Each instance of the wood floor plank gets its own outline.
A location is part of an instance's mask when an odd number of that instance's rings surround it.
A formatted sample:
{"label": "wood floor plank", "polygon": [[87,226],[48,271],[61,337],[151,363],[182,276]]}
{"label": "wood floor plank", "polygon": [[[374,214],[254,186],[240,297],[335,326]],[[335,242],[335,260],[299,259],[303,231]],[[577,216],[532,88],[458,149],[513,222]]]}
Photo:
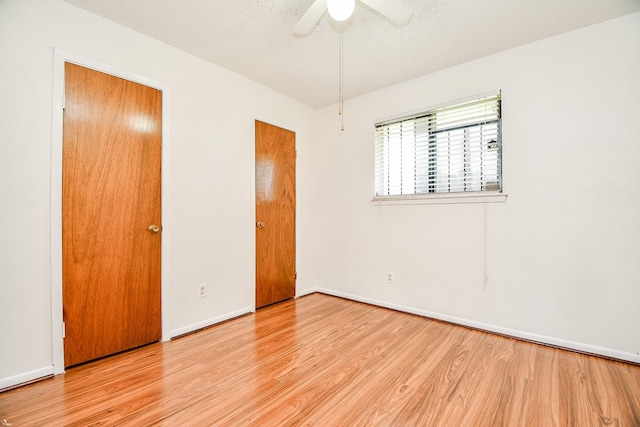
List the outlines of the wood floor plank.
{"label": "wood floor plank", "polygon": [[524,427],[549,426],[640,426],[640,366],[555,349],[325,295],[315,294],[264,308],[254,313],[166,343],[157,343],[71,369],[65,374],[0,394],[0,420],[4,419],[16,426],[288,426],[520,426]]}

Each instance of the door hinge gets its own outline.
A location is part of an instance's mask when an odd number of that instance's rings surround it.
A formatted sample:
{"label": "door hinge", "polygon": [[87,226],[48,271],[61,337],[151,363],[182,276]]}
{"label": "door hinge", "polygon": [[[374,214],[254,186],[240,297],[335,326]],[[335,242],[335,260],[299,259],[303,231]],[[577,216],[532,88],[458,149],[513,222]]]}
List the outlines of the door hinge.
{"label": "door hinge", "polygon": [[298,276],[298,274],[296,270],[294,277],[295,280],[297,280]]}
{"label": "door hinge", "polygon": [[63,94],[62,99],[62,109],[65,110],[66,108],[66,96],[67,95]]}
{"label": "door hinge", "polygon": [[66,338],[66,327],[65,322],[62,322],[62,337],[63,339]]}

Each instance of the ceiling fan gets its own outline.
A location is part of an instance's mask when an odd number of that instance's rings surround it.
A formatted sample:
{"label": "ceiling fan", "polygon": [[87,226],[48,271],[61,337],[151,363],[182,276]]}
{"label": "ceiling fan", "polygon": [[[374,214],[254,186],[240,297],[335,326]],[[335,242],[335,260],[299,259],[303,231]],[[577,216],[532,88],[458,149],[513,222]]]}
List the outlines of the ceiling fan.
{"label": "ceiling fan", "polygon": [[[349,18],[353,11],[355,4],[355,0],[315,0],[294,27],[293,32],[297,35],[306,35],[310,33],[322,17],[327,10],[334,19],[338,21],[342,21]],[[407,22],[413,14],[412,9],[401,0],[357,0],[361,3],[369,7],[398,25],[401,25]]]}

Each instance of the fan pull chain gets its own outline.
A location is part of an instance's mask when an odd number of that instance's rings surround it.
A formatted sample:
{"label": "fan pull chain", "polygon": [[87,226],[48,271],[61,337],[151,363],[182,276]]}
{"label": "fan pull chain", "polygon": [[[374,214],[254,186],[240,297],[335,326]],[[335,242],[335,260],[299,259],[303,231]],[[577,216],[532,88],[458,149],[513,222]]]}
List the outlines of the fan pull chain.
{"label": "fan pull chain", "polygon": [[344,80],[343,75],[343,22],[340,23],[339,48],[339,109],[338,113],[341,117],[341,131],[344,131],[344,119],[343,108],[344,104],[343,85]]}

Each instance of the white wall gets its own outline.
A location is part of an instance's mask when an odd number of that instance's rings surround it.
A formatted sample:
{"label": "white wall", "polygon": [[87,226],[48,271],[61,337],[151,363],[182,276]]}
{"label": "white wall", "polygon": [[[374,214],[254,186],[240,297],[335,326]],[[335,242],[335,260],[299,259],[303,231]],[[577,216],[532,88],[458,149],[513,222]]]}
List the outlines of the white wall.
{"label": "white wall", "polygon": [[[51,223],[52,105],[54,47],[163,83],[170,88],[170,162],[169,201],[165,201],[165,212],[171,219],[170,237],[169,284],[169,329],[174,335],[254,307],[254,270],[253,121],[256,117],[297,131],[298,251],[299,288],[309,288],[317,283],[315,231],[313,227],[315,183],[310,145],[313,110],[297,102],[237,75],[109,21],[57,0],[1,0],[0,8],[0,231],[0,388],[52,373],[52,341]],[[198,283],[207,283],[209,296],[203,299],[195,298]]]}
{"label": "white wall", "polygon": [[[321,178],[320,288],[326,292],[579,349],[640,362],[640,136],[640,13],[630,15],[507,51],[349,100],[345,105],[345,132],[340,134],[334,106],[318,111],[315,126],[323,151],[318,155]],[[502,88],[503,104],[504,189],[508,196],[506,204],[464,205],[375,206],[370,202],[373,192],[373,126],[376,121]],[[386,272],[396,273],[395,285],[386,285]]]}

